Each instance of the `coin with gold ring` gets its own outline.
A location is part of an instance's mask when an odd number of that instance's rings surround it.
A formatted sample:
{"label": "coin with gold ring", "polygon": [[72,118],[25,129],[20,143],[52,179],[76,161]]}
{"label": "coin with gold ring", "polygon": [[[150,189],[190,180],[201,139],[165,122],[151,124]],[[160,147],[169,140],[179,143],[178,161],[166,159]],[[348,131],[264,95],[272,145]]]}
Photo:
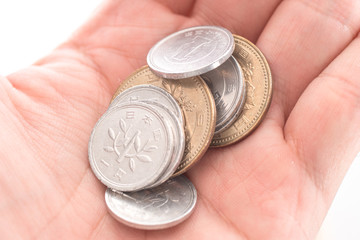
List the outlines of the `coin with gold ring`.
{"label": "coin with gold ring", "polygon": [[131,87],[143,84],[151,84],[162,88],[169,92],[176,100],[182,109],[184,119],[185,141],[185,151],[181,162],[173,176],[179,175],[185,172],[199,160],[204,154],[210,145],[214,132],[216,120],[216,109],[214,99],[210,90],[204,81],[198,76],[189,78],[176,80],[176,81],[159,77],[152,73],[152,72],[148,66],[145,66],[135,71],[131,76],[122,82],[113,97],[113,99],[124,90]]}
{"label": "coin with gold ring", "polygon": [[270,105],[272,97],[272,78],[270,68],[264,56],[256,46],[248,40],[242,37],[233,34],[235,42],[235,48],[233,55],[240,65],[243,71],[246,85],[246,100],[244,108],[238,118],[229,128],[222,132],[214,135],[211,145],[213,147],[223,147],[232,144],[245,138],[256,129],[264,118]]}

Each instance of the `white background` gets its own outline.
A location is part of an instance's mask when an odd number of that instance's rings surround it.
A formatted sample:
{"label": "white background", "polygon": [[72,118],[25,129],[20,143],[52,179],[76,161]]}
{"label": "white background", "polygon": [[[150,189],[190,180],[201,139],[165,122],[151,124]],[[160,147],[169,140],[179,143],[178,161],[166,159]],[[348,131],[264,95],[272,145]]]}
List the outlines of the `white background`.
{"label": "white background", "polygon": [[[99,0],[63,0],[59,1],[37,0],[6,0],[0,1],[0,75],[6,75],[21,68],[29,65],[41,57],[47,54],[60,43],[69,37],[72,32],[85,21],[101,1]],[[358,155],[348,173],[336,197],[325,221],[316,240],[360,240],[360,234],[360,155]]]}

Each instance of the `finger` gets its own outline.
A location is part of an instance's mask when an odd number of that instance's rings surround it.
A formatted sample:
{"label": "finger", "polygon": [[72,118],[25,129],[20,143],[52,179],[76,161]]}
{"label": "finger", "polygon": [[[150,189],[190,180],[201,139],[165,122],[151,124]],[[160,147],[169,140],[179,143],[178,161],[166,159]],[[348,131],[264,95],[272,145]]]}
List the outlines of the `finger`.
{"label": "finger", "polygon": [[198,1],[194,0],[181,1],[175,0],[154,0],[157,2],[161,4],[172,11],[174,13],[181,15],[187,16],[191,15],[194,4]]}
{"label": "finger", "polygon": [[249,1],[245,0],[236,1],[232,0],[213,1],[199,0],[194,5],[193,10],[191,15],[194,21],[191,21],[191,24],[204,25],[215,25],[224,26],[234,33],[242,36],[254,42],[256,41],[264,27],[276,8],[282,0],[270,0],[266,1],[256,0]]}
{"label": "finger", "polygon": [[[277,118],[281,124],[284,124],[285,120],[291,111],[297,100],[306,87],[351,41],[360,27],[360,1],[345,0],[339,0],[335,1],[323,0],[311,1],[313,0],[304,0],[296,1],[284,1],[278,8],[265,28],[259,39],[258,44],[259,48],[263,51],[269,62],[272,70],[274,82],[274,96],[273,101],[276,106],[281,108],[284,111],[277,111]],[[281,112],[285,112],[283,116]]]}
{"label": "finger", "polygon": [[325,194],[326,200],[330,203],[344,175],[350,164],[360,150],[360,133],[359,129],[360,117],[360,38],[358,37],[327,67],[319,77],[310,84],[299,100],[290,116],[285,129],[285,136],[287,140],[298,152],[304,166],[318,188]]}
{"label": "finger", "polygon": [[176,31],[184,21],[186,17],[172,13],[169,9],[157,2],[153,1],[136,0],[130,1],[121,0],[119,1],[105,1],[91,19],[74,34],[71,39],[49,56],[41,60],[38,64],[49,67],[53,63],[65,58],[66,61],[69,55],[76,60],[85,63],[104,78],[99,80],[104,82],[105,77],[107,86],[113,92],[117,87],[119,83],[119,79],[124,80],[135,69],[146,64],[146,55],[152,45],[164,36]]}
{"label": "finger", "polygon": [[[146,56],[150,48],[159,40],[171,33],[183,28],[196,25],[206,25],[213,24],[223,26],[250,39],[256,39],[274,9],[280,0],[260,1],[246,1],[236,2],[227,0],[221,4],[215,1],[197,1],[192,5],[193,1],[181,1],[181,5],[174,5],[166,1],[149,1],[138,0],[134,1],[107,1],[91,20],[78,31],[59,51],[51,55],[62,54],[64,48],[72,50],[92,60],[90,66],[108,80],[109,91],[113,92],[117,87],[120,81],[124,79],[135,69],[146,64]],[[38,63],[43,65],[60,58],[47,57]]]}

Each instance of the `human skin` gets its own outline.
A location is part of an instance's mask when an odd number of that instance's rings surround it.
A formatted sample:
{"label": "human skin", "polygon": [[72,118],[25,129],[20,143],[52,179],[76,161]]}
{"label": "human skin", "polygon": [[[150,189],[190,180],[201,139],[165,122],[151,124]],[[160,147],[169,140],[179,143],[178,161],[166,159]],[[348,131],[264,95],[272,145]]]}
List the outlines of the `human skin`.
{"label": "human skin", "polygon": [[[0,77],[0,197],[0,235],[2,239],[234,239],[314,239],[346,171],[360,149],[360,132],[358,128],[360,120],[360,1],[356,0],[267,0],[237,1],[153,0],[109,1],[102,3],[90,20],[69,39],[50,54],[29,67],[5,77]],[[198,191],[198,203],[192,216],[184,222],[172,228],[158,231],[143,231],[127,227],[113,219],[106,210],[104,198],[105,187],[96,178],[90,168],[87,155],[87,144],[93,126],[106,109],[118,85],[136,69],[146,64],[146,55],[153,44],[174,31],[197,25],[219,25],[256,43],[266,57],[272,70],[274,87],[272,104],[266,117],[257,130],[243,141],[222,149],[210,149],[201,160],[187,174]]]}

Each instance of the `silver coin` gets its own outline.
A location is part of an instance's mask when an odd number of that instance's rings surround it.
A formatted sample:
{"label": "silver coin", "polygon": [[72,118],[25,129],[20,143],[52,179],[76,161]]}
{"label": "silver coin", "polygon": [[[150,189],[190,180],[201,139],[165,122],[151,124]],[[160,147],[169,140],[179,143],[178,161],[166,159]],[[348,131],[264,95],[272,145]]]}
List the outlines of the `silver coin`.
{"label": "silver coin", "polygon": [[161,229],[170,227],[178,224],[190,216],[194,209],[197,199],[197,195],[196,190],[192,183],[184,176],[179,176],[169,180],[163,184],[157,187],[140,191],[128,193],[123,193],[114,191],[108,188],[105,193],[105,201],[110,214],[119,221],[129,226],[140,229]]}
{"label": "silver coin", "polygon": [[226,61],[231,55],[234,50],[234,39],[231,33],[225,28],[214,26],[200,26],[186,29],[176,32],[162,39],[151,48],[147,56],[147,62],[152,71],[157,75],[164,78],[177,79],[192,77],[199,75],[214,69]]}
{"label": "silver coin", "polygon": [[184,129],[182,124],[176,116],[163,105],[161,103],[143,100],[143,102],[148,104],[153,107],[160,112],[163,117],[172,121],[171,127],[173,131],[174,141],[174,147],[175,147],[171,162],[167,168],[159,178],[152,184],[145,188],[149,188],[157,186],[161,184],[170,178],[176,170],[182,159],[184,153],[185,147],[185,136]]}
{"label": "silver coin", "polygon": [[157,186],[164,182],[171,177],[177,168],[180,163],[183,156],[184,151],[185,147],[185,138],[183,126],[183,120],[180,106],[172,96],[164,90],[158,87],[151,85],[139,85],[128,89],[118,95],[112,102],[109,108],[117,104],[125,101],[129,101],[133,102],[139,101],[145,103],[154,108],[166,119],[170,121],[169,125],[172,130],[174,138],[174,153],[171,160],[169,165],[160,177],[152,184],[143,188],[148,188],[152,187]]}
{"label": "silver coin", "polygon": [[[244,108],[246,101],[246,86],[245,86],[241,94],[242,95],[241,99],[241,103],[240,103],[239,107],[236,112],[230,120],[229,118],[229,122],[234,123],[238,118],[242,112]],[[218,132],[221,133],[221,132],[222,131]],[[229,126],[231,126],[230,124]],[[225,128],[224,130],[226,130]]]}
{"label": "silver coin", "polygon": [[162,88],[147,84],[143,84],[129,88],[119,94],[111,103],[109,107],[110,108],[117,105],[122,103],[125,101],[130,101],[146,100],[159,102],[164,105],[178,117],[183,125],[183,118],[181,109],[179,105],[172,95],[163,89]]}
{"label": "silver coin", "polygon": [[154,109],[142,103],[127,103],[110,109],[102,116],[96,124],[90,137],[88,154],[91,167],[94,173],[102,183],[111,188],[121,191],[135,191],[155,182],[167,167],[170,163],[173,147],[173,141],[170,129],[166,120]]}
{"label": "silver coin", "polygon": [[235,58],[232,55],[227,61],[217,68],[200,76],[202,77],[209,87],[214,97],[216,108],[217,114],[216,121],[215,134],[219,133],[228,128],[228,127],[237,119],[233,116],[240,112],[243,106],[241,104],[244,97],[245,83],[242,70]]}

